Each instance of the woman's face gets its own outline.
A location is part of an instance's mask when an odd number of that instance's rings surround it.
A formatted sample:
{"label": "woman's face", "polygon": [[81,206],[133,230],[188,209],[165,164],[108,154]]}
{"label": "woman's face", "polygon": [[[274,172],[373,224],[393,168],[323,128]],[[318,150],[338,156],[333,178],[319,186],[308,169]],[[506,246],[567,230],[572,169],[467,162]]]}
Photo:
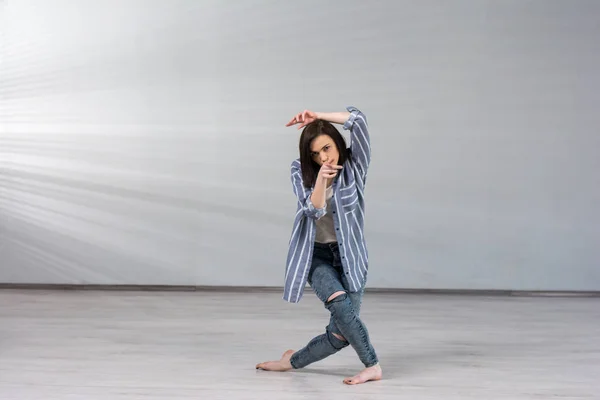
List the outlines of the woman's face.
{"label": "woman's face", "polygon": [[311,146],[311,151],[313,159],[320,167],[324,164],[337,165],[339,158],[339,153],[334,141],[331,137],[325,134],[321,134],[312,141]]}

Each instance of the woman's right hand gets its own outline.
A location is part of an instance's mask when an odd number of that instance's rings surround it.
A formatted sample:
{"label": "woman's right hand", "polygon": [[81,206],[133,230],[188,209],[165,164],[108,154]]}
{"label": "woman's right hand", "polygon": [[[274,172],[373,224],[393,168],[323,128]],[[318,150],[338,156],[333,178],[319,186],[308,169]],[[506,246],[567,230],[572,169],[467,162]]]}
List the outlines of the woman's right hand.
{"label": "woman's right hand", "polygon": [[342,166],[340,165],[323,164],[320,169],[318,175],[318,179],[319,179],[325,182],[330,179],[334,178],[338,172],[338,171],[342,169]]}
{"label": "woman's right hand", "polygon": [[312,202],[316,208],[321,208],[325,207],[326,203],[326,189],[328,185],[329,180],[335,177],[338,171],[342,169],[342,166],[336,165],[327,164],[323,164],[320,168],[313,191],[310,198]]}

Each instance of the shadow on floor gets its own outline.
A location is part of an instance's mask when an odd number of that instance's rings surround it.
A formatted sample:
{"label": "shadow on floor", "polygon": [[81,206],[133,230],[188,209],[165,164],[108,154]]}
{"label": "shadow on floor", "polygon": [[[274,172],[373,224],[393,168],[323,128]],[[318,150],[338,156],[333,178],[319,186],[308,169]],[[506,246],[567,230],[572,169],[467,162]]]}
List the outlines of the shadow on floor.
{"label": "shadow on floor", "polygon": [[[446,349],[434,350],[423,352],[411,352],[380,355],[380,363],[382,367],[384,376],[384,380],[398,378],[404,376],[418,374],[424,371],[438,369],[452,368],[459,364],[463,364],[471,358],[476,359],[481,356],[482,352],[478,349],[471,347],[463,349]],[[356,363],[356,368],[349,367],[347,368],[315,368],[310,366],[293,372],[299,374],[312,374],[345,377],[353,376],[360,371],[360,364]]]}

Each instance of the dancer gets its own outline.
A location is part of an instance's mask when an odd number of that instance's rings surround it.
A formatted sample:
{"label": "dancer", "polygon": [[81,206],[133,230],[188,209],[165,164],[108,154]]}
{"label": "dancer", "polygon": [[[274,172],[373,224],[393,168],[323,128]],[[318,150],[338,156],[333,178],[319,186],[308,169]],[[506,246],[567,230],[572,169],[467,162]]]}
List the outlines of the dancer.
{"label": "dancer", "polygon": [[[256,364],[257,369],[273,371],[284,371],[301,368],[334,354],[350,345],[366,368],[353,377],[345,378],[342,382],[352,385],[381,379],[382,371],[366,327],[359,317],[362,298],[366,282],[368,266],[368,254],[364,236],[364,189],[371,156],[369,132],[365,115],[355,107],[348,107],[346,112],[318,113],[307,110],[296,115],[285,126],[299,125],[298,129],[304,128],[300,137],[299,147],[300,157],[291,163],[291,179],[294,192],[298,200],[298,207],[289,244],[285,277],[284,300],[293,303],[300,302],[307,281],[330,314],[330,321],[324,333],[315,337],[300,351],[287,350],[280,360]],[[350,130],[350,148],[334,124],[341,124],[344,130]]]}

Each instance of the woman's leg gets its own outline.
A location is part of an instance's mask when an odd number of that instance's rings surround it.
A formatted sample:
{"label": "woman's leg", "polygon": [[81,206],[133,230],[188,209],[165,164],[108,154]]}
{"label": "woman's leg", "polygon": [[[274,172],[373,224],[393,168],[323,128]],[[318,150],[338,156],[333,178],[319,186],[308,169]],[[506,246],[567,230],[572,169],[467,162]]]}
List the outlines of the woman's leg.
{"label": "woman's leg", "polygon": [[359,317],[362,299],[362,293],[348,293],[347,284],[341,273],[341,265],[335,251],[316,247],[313,257],[313,266],[310,272],[309,281],[314,291],[324,304],[331,314],[330,322],[325,333],[315,337],[303,348],[296,352],[289,350],[285,352],[280,360],[258,364],[257,368],[282,371],[301,368],[334,354],[351,344],[367,368],[354,377],[345,379],[344,383],[353,384],[361,383],[371,380],[381,379],[381,369],[378,364],[377,356],[370,342],[368,332]]}
{"label": "woman's leg", "polygon": [[344,291],[340,291],[331,295],[325,305],[327,309],[331,312],[332,318],[342,335],[343,339],[347,340],[354,349],[366,368],[358,374],[352,377],[344,379],[344,383],[353,385],[363,383],[374,380],[380,380],[382,376],[382,370],[379,364],[376,353],[371,343],[367,329],[354,309],[350,294]]}
{"label": "woman's leg", "polygon": [[316,294],[325,305],[331,314],[330,324],[326,327],[326,333],[313,338],[304,348],[293,354],[290,361],[293,368],[301,368],[312,363],[323,359],[350,345],[354,348],[360,359],[367,368],[372,367],[378,363],[377,355],[370,341],[368,331],[359,317],[362,293],[348,293],[346,283],[341,274],[341,268],[335,263],[322,262],[314,267],[311,273],[311,285]]}
{"label": "woman's leg", "polygon": [[[337,267],[340,274],[341,282],[344,290],[337,291],[327,298],[325,305],[327,309],[331,311],[330,329],[338,339],[350,342],[364,364],[366,368],[354,377],[345,379],[344,382],[348,384],[357,384],[373,380],[379,380],[382,376],[382,370],[378,363],[377,356],[370,342],[369,335],[366,327],[360,319],[360,311],[364,289],[357,293],[353,293],[348,290],[349,286],[346,276],[344,274],[338,248],[332,246],[333,262],[333,266]],[[345,316],[350,323],[348,324],[340,321],[340,316]],[[346,305],[341,306],[335,305],[337,299]],[[348,340],[343,336],[345,329],[347,332],[349,327]],[[356,343],[358,339],[362,339],[362,343]],[[355,326],[354,330],[351,325]],[[358,335],[355,333],[359,331]]]}
{"label": "woman's leg", "polygon": [[339,290],[329,294],[325,303],[325,307],[330,311],[332,319],[335,325],[331,329],[335,334],[338,330],[342,338],[346,341],[353,347],[362,363],[367,367],[374,366],[379,362],[375,351],[371,343],[368,331],[355,309],[348,293],[344,290]]}
{"label": "woman's leg", "polygon": [[[313,338],[307,345],[298,351],[289,350],[285,352],[280,360],[261,363],[256,366],[256,368],[272,371],[285,371],[302,368],[336,353],[349,345],[342,333],[344,329],[340,330],[336,322],[336,317],[332,314],[329,325],[326,328],[326,332]],[[373,380],[377,380],[381,379],[382,371],[376,360],[376,356],[373,349],[372,354],[374,356],[375,364],[371,361],[368,367],[358,374],[353,377],[344,379],[344,383],[349,384],[358,384]],[[362,300],[362,291],[358,293],[352,293],[347,296],[351,303],[357,320]],[[368,346],[372,349],[368,339],[368,334],[364,325],[362,330],[366,335]],[[353,338],[353,335],[346,335]]]}
{"label": "woman's leg", "polygon": [[[304,347],[292,355],[290,362],[294,369],[302,368],[336,353],[349,345],[348,341],[344,339],[332,316],[328,325],[325,329],[325,333],[315,337]],[[328,293],[344,290],[339,271],[327,262],[328,260],[324,260],[312,268],[310,282],[311,286],[317,295],[323,302],[327,301]],[[361,293],[357,293],[350,297],[354,307],[359,313],[361,302]]]}
{"label": "woman's leg", "polygon": [[[284,353],[280,360],[266,362],[258,364],[257,368],[262,369],[280,371],[303,368],[336,353],[349,345],[336,326],[332,316],[329,325],[325,328],[325,333],[319,335],[310,340],[303,348],[298,351],[289,350]],[[340,290],[344,290],[340,270],[339,258],[329,245],[315,244],[311,268],[308,278],[308,282],[315,293],[324,304],[327,300],[328,294]],[[359,301],[356,309],[361,307]],[[360,299],[355,294],[354,298]]]}

